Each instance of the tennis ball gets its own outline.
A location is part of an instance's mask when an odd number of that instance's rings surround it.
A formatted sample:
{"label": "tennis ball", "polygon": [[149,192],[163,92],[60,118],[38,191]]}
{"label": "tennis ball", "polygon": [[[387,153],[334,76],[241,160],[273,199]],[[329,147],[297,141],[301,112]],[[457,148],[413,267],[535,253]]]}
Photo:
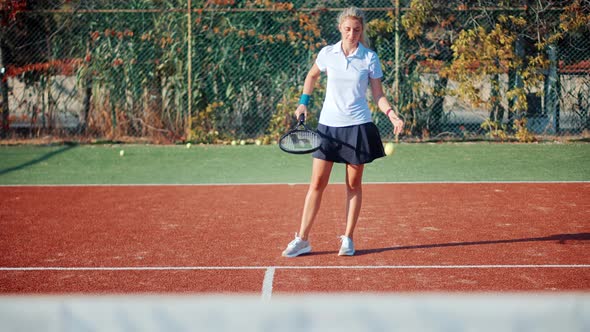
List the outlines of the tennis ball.
{"label": "tennis ball", "polygon": [[186,148],[190,149],[192,145],[191,144],[190,142],[186,144]]}
{"label": "tennis ball", "polygon": [[262,140],[258,139],[256,139],[255,142],[256,145],[258,146],[262,145]]}
{"label": "tennis ball", "polygon": [[119,154],[121,157],[124,156],[125,153],[124,150],[120,150]]}
{"label": "tennis ball", "polygon": [[232,140],[231,143],[232,147],[233,146],[237,145],[237,141],[236,140]]}
{"label": "tennis ball", "polygon": [[395,152],[395,147],[393,143],[392,142],[388,142],[385,146],[384,150],[386,155],[389,156],[393,155]]}
{"label": "tennis ball", "polygon": [[246,145],[246,141],[245,140],[241,140],[240,143],[240,145]]}

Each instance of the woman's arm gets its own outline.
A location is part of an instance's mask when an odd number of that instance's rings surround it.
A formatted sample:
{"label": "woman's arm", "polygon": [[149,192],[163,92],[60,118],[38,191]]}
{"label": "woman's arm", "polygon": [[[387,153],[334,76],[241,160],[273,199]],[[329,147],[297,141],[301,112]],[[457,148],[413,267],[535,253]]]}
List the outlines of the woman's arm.
{"label": "woman's arm", "polygon": [[397,136],[402,132],[404,124],[403,120],[399,116],[396,111],[394,111],[388,101],[383,92],[382,84],[380,78],[376,79],[370,79],[371,91],[375,102],[381,111],[387,115],[394,127],[394,134]]}
{"label": "woman's arm", "polygon": [[[303,92],[302,93],[307,95],[311,95],[315,86],[315,85],[321,74],[319,67],[314,62],[314,64],[308,73],[304,82]],[[297,119],[301,114],[305,114],[305,117],[307,117],[307,105],[299,104],[295,114]]]}

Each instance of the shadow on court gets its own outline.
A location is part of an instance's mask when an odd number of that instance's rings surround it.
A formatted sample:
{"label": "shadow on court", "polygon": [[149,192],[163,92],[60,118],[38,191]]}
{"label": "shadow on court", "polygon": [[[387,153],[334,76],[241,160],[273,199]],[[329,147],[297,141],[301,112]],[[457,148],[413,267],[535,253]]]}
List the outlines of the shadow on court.
{"label": "shadow on court", "polygon": [[3,169],[0,169],[0,176],[13,172],[21,170],[47,160],[65,152],[79,145],[76,144],[68,144],[57,150],[52,151],[41,156],[37,158],[21,164],[16,166]]}
{"label": "shadow on court", "polygon": [[356,251],[355,255],[362,255],[378,253],[389,251],[436,248],[470,246],[482,245],[501,244],[529,242],[556,242],[560,244],[565,244],[569,241],[586,241],[590,240],[590,233],[576,233],[574,234],[558,234],[545,237],[525,238],[515,239],[482,241],[462,242],[443,243],[435,244],[404,246],[397,246],[360,250]]}

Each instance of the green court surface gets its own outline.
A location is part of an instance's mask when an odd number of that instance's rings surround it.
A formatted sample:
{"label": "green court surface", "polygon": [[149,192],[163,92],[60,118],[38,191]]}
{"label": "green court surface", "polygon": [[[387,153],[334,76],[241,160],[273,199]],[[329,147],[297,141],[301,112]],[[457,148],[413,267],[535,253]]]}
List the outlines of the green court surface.
{"label": "green court surface", "polygon": [[[229,184],[252,183],[305,183],[309,181],[311,159],[310,155],[290,155],[283,152],[276,145],[264,146],[249,145],[243,146],[193,146],[189,149],[183,145],[167,146],[145,145],[78,145],[28,146],[0,146],[0,185],[85,184]],[[590,181],[590,144],[580,143],[558,144],[501,144],[479,143],[454,143],[450,144],[398,144],[394,156],[380,159],[366,166],[364,182],[507,181]],[[332,174],[331,183],[342,183],[344,179],[344,166],[336,165]],[[124,156],[119,154],[124,149]]]}

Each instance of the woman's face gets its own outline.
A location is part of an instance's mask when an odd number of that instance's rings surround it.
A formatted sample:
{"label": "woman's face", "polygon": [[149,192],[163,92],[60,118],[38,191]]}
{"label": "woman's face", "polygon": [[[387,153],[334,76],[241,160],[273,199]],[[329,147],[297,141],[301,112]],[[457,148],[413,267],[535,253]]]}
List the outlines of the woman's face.
{"label": "woman's face", "polygon": [[362,32],[362,25],[360,21],[354,18],[348,17],[340,24],[339,29],[341,33],[343,41],[350,44],[355,44],[359,42]]}

